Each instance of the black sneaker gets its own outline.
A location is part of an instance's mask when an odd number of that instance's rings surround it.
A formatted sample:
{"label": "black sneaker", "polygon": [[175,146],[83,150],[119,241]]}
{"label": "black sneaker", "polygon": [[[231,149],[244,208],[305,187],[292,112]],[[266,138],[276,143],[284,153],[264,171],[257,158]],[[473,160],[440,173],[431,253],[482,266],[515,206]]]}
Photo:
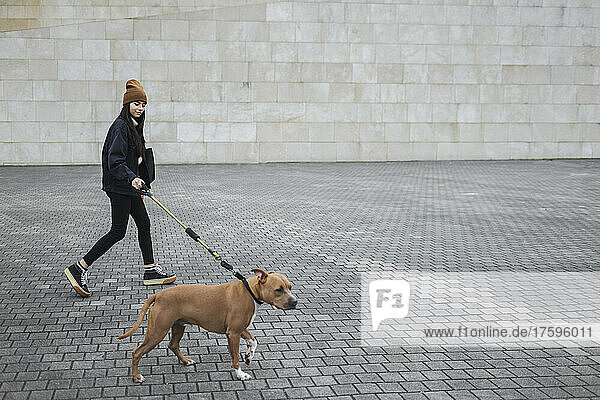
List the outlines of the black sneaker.
{"label": "black sneaker", "polygon": [[144,273],[143,280],[144,285],[148,286],[153,285],[170,284],[176,280],[176,274],[165,273],[162,269],[160,265],[156,264],[150,268],[146,268]]}
{"label": "black sneaker", "polygon": [[63,270],[73,288],[80,296],[85,297],[91,296],[87,286],[87,277],[88,271],[82,267],[77,263],[76,263]]}

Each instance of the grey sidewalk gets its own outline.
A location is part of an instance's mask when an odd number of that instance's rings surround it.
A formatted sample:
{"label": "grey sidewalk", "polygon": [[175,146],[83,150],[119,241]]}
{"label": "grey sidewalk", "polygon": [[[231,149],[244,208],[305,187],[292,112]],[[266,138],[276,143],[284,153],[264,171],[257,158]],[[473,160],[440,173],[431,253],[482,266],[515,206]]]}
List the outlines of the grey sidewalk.
{"label": "grey sidewalk", "polygon": [[[250,328],[259,341],[254,363],[243,369],[254,377],[249,382],[234,381],[225,338],[189,327],[181,343],[183,352],[201,362],[188,368],[179,364],[163,342],[142,359],[140,367],[148,382],[133,385],[129,373],[131,351],[142,340],[144,328],[122,341],[115,338],[132,326],[145,299],[158,289],[147,289],[141,284],[140,256],[133,221],[124,240],[93,265],[90,280],[91,298],[80,299],[67,284],[61,269],[83,255],[109,227],[109,201],[99,188],[100,167],[0,167],[0,344],[0,398],[107,398],[118,397],[228,399],[336,398],[341,399],[425,399],[600,398],[600,347],[496,349],[483,347],[476,349],[428,347],[361,347],[360,273],[406,269],[441,272],[475,271],[600,272],[600,160],[554,161],[228,165],[159,166],[154,191],[159,199],[239,270],[248,275],[255,266],[283,271],[290,279],[300,300],[298,311],[283,311],[263,306]],[[170,218],[148,199],[156,260],[178,273],[177,283],[221,283],[235,279],[224,270]]]}

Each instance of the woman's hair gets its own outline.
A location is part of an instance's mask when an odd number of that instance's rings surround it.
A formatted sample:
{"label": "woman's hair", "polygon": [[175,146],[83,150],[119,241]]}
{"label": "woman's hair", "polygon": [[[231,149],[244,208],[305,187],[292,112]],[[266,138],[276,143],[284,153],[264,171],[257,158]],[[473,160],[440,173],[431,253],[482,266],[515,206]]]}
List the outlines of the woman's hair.
{"label": "woman's hair", "polygon": [[130,113],[130,103],[124,104],[120,113],[120,117],[124,119],[132,132],[135,140],[136,149],[138,156],[145,157],[145,140],[143,134],[145,116],[145,112],[138,118],[134,118],[138,124],[137,126],[134,126],[133,121],[134,117]]}

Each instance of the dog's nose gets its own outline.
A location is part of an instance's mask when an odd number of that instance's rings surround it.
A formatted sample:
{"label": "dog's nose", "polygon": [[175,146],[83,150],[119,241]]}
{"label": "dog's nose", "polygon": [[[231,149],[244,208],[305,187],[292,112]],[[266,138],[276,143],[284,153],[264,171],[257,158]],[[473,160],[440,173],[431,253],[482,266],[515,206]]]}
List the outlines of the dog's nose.
{"label": "dog's nose", "polygon": [[297,304],[297,299],[295,298],[291,298],[288,303],[289,304],[291,308],[295,308]]}

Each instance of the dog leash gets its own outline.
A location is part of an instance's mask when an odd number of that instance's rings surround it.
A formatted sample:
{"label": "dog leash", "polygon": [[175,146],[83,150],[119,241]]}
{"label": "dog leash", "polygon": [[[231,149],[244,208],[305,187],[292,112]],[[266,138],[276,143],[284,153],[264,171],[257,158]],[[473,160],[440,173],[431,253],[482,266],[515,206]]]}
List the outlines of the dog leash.
{"label": "dog leash", "polygon": [[212,249],[204,242],[201,239],[193,230],[185,225],[154,196],[149,187],[144,183],[141,190],[136,190],[141,194],[149,197],[161,208],[177,222],[180,226],[184,228],[186,233],[194,240],[202,245],[213,257],[220,265],[233,273],[233,275],[241,281],[254,300],[258,305],[263,304],[263,302],[257,299],[257,298],[252,291],[245,277],[234,269],[234,267],[224,260],[217,252]]}

